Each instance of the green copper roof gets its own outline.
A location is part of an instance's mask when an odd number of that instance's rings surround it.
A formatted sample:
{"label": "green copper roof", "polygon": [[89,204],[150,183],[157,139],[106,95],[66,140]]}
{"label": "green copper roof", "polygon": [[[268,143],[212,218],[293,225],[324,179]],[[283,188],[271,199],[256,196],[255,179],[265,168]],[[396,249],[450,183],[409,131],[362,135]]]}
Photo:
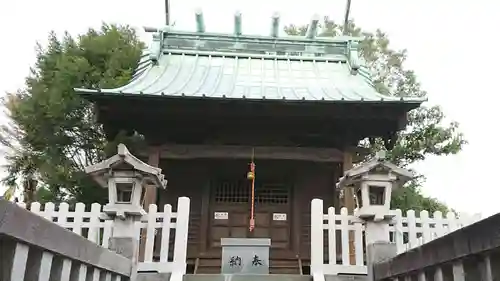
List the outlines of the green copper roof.
{"label": "green copper roof", "polygon": [[403,98],[380,95],[373,87],[371,76],[362,59],[358,55],[358,43],[360,38],[349,37],[321,38],[316,37],[318,19],[314,18],[305,37],[276,37],[279,26],[279,17],[275,14],[271,21],[271,36],[242,36],[242,27],[241,14],[235,14],[234,34],[206,33],[202,15],[199,11],[196,15],[197,25],[197,32],[186,32],[174,31],[171,26],[160,30],[149,28],[145,29],[154,33],[152,47],[142,56],[133,79],[125,86],[113,89],[74,89],[80,93],[136,94],[149,95],[180,96],[206,98],[289,100],[327,101],[408,102],[421,103],[423,99]]}

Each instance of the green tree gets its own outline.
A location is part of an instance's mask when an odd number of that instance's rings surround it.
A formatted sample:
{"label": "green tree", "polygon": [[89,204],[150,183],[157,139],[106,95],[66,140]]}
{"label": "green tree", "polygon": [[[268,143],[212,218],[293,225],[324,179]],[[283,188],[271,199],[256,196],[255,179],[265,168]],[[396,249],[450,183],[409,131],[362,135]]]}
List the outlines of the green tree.
{"label": "green tree", "polygon": [[[11,123],[0,128],[1,143],[8,148],[7,163],[8,176],[3,182],[9,186],[9,193],[22,183],[25,201],[41,200],[61,201],[102,202],[106,200],[106,192],[95,184],[83,171],[85,166],[99,162],[106,156],[106,152],[115,153],[117,140],[108,143],[105,138],[102,127],[95,122],[93,106],[74,93],[73,87],[100,88],[108,88],[122,85],[130,79],[143,47],[134,30],[128,27],[103,24],[100,30],[89,29],[86,33],[75,38],[66,33],[61,39],[53,33],[49,34],[47,48],[37,45],[37,53],[36,62],[25,82],[26,87],[8,95],[2,100]],[[121,134],[118,139],[128,144],[141,144],[141,136],[128,136]],[[38,190],[25,187],[28,180],[38,180]]]}
{"label": "green tree", "polygon": [[[458,129],[458,124],[454,122],[447,124],[443,123],[444,114],[439,106],[423,106],[410,112],[408,117],[409,121],[407,130],[400,132],[395,146],[388,154],[392,161],[397,164],[406,167],[410,164],[420,160],[424,160],[428,155],[446,155],[458,153],[466,143],[465,139]],[[376,89],[381,93],[387,95],[421,97],[426,95],[413,71],[403,67],[407,56],[406,50],[395,50],[390,48],[390,42],[386,34],[380,30],[373,32],[366,31],[355,25],[354,21],[350,21],[347,27],[347,35],[365,37],[361,44],[361,53],[368,67],[371,71]],[[434,198],[423,195],[420,189],[422,177],[408,184],[408,188],[395,192],[393,202],[394,208],[436,211],[448,211],[448,207]],[[321,31],[319,36],[335,36],[343,34],[343,26],[325,17],[321,25]],[[285,32],[290,35],[305,35],[308,25],[291,25],[285,26]],[[360,143],[361,146],[370,147],[373,154],[383,146],[382,141],[377,139],[373,145],[366,141]]]}
{"label": "green tree", "polygon": [[[15,93],[8,94],[3,101],[11,121],[9,125],[0,128],[1,142],[9,148],[8,163],[7,167],[9,174],[5,181],[10,187],[16,187],[19,181],[38,180],[38,192],[24,197],[53,201],[76,200],[88,203],[105,201],[105,193],[82,172],[84,167],[102,160],[107,154],[114,153],[117,141],[124,142],[133,148],[143,144],[141,135],[128,136],[122,133],[113,142],[107,143],[100,125],[95,122],[93,107],[74,93],[73,87],[102,88],[114,87],[126,83],[130,78],[143,46],[132,29],[126,27],[103,25],[100,30],[91,30],[75,39],[67,33],[61,41],[54,33],[50,34],[48,48],[38,47],[37,60],[31,74],[26,80],[26,87]],[[409,130],[400,133],[396,146],[390,153],[392,160],[401,165],[406,166],[431,154],[444,155],[457,153],[465,143],[456,123],[442,125],[443,113],[439,107],[423,107],[409,113]],[[366,37],[362,44],[362,54],[373,73],[376,87],[382,94],[404,96],[425,96],[413,71],[402,68],[407,52],[389,49],[389,41],[384,33],[379,30],[373,33],[363,31],[351,21],[347,31],[350,35]],[[409,187],[395,195],[394,206],[403,209],[414,209],[447,210],[445,206],[435,199],[426,197],[419,191],[420,181],[413,181]],[[334,36],[342,32],[342,27],[325,17],[322,27],[322,36]],[[307,27],[290,25],[284,29],[289,34],[304,35]],[[376,151],[382,144],[379,139],[371,150]],[[23,192],[36,192],[23,187]]]}

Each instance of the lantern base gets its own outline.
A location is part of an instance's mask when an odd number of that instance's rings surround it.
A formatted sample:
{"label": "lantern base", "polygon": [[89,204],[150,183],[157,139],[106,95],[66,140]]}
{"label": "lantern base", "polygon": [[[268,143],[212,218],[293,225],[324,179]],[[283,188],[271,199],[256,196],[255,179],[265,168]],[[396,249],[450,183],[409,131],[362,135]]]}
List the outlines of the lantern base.
{"label": "lantern base", "polygon": [[106,204],[103,208],[103,212],[107,215],[111,217],[122,216],[126,217],[129,216],[143,216],[147,214],[147,212],[140,206],[136,206],[128,204]]}
{"label": "lantern base", "polygon": [[382,205],[383,206],[376,206],[370,205],[372,206],[365,206],[358,209],[355,213],[357,217],[366,221],[373,221],[390,220],[394,218],[395,217],[395,213],[390,210],[386,207]]}

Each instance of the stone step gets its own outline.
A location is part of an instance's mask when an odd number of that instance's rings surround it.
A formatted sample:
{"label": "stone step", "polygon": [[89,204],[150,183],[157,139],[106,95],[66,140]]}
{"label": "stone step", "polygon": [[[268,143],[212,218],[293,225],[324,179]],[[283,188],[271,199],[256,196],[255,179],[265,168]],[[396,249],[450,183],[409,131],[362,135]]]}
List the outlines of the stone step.
{"label": "stone step", "polygon": [[260,281],[312,281],[312,277],[308,275],[282,274],[259,275],[245,274],[230,275],[216,274],[198,274],[194,275],[185,275],[183,281],[253,281],[258,279]]}
{"label": "stone step", "polygon": [[[312,276],[308,275],[286,274],[255,275],[233,275],[211,274],[188,274],[183,277],[183,281],[253,281],[258,279],[260,281],[312,281]],[[169,281],[170,273],[139,273],[138,276],[137,281]],[[368,281],[367,276],[353,275],[325,275],[325,281]]]}
{"label": "stone step", "polygon": [[169,273],[160,273],[152,272],[148,272],[146,273],[138,273],[136,281],[169,281],[170,279],[171,274]]}
{"label": "stone step", "polygon": [[221,273],[221,269],[220,265],[216,266],[209,266],[205,265],[203,266],[199,266],[197,270],[197,275],[202,274],[219,274]]}
{"label": "stone step", "polygon": [[325,275],[325,281],[368,281],[368,277],[365,275]]}
{"label": "stone step", "polygon": [[272,267],[268,270],[270,270],[270,274],[277,275],[283,275],[283,274],[287,275],[291,274],[295,275],[299,275],[300,274],[300,270],[296,267],[288,267],[282,266],[284,267]]}

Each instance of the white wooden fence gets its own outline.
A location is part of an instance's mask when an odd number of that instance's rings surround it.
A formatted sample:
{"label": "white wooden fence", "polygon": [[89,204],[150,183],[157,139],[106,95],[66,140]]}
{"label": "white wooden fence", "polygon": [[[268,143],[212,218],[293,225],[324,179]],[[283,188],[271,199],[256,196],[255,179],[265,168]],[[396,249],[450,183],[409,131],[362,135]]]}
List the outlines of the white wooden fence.
{"label": "white wooden fence", "polygon": [[[323,201],[319,199],[313,199],[311,206],[311,274],[329,274],[333,275],[342,274],[367,274],[367,268],[365,264],[364,227],[361,223],[354,223],[356,216],[347,214],[347,208],[342,208],[338,214],[333,207],[328,208],[327,214],[323,214]],[[471,217],[457,216],[453,213],[448,213],[444,218],[441,212],[435,212],[431,218],[427,211],[422,211],[418,216],[411,210],[407,212],[405,218],[400,210],[394,210],[395,217],[389,227],[388,235],[391,242],[396,242],[398,253],[409,250],[479,220],[478,216]],[[354,253],[350,252],[349,232],[353,235]],[[322,280],[320,276],[314,280]]]}
{"label": "white wooden fence", "polygon": [[[190,200],[186,197],[182,197],[178,199],[177,212],[172,212],[172,206],[168,204],[164,206],[163,212],[159,212],[156,205],[149,205],[148,214],[141,219],[141,221],[136,222],[134,234],[138,240],[141,235],[145,235],[144,256],[144,261],[138,263],[138,271],[147,271],[172,272],[172,276],[173,280],[182,280],[182,275],[185,274],[186,264],[187,246]],[[83,203],[77,203],[72,210],[67,203],[62,203],[57,206],[52,203],[46,203],[44,206],[36,202],[31,205],[30,211],[54,222],[63,227],[85,237],[89,240],[105,248],[109,247],[108,240],[112,236],[113,226],[113,221],[105,219],[102,212],[102,206],[97,203],[91,204],[89,211]],[[157,235],[160,245],[156,245],[160,250],[159,259],[154,260],[155,239]],[[175,232],[173,237],[174,245],[174,249],[169,249],[172,228]]]}
{"label": "white wooden fence", "polygon": [[[352,223],[355,216],[347,214],[347,209],[343,208],[338,212],[332,207],[328,208],[327,214],[323,214],[323,202],[319,199],[314,199],[311,206],[311,273],[320,272],[324,274],[367,274],[367,268],[365,264],[364,227],[361,223]],[[135,234],[138,240],[141,234],[145,236],[144,260],[138,264],[138,271],[145,271],[172,272],[174,280],[181,280],[186,268],[187,240],[189,216],[189,198],[184,197],[179,198],[177,212],[172,212],[172,205],[165,205],[162,212],[158,212],[158,206],[150,205],[147,215],[140,221],[136,223]],[[394,210],[395,217],[389,228],[388,236],[396,244],[399,253],[418,246],[478,220],[478,217],[457,216],[453,213],[448,213],[445,217],[439,212],[434,213],[432,217],[425,210],[417,216],[411,209],[404,217],[400,210]],[[38,203],[32,203],[31,211],[64,227],[106,248],[113,231],[113,221],[103,219],[102,206],[96,203],[92,204],[88,210],[83,203],[78,203],[70,210],[69,204],[63,203],[57,206],[52,203],[48,203],[43,206]],[[352,232],[354,253],[349,250],[350,236]],[[174,248],[170,250],[169,243],[173,239]],[[159,254],[155,256],[154,248],[159,249]],[[159,243],[155,248],[155,241]]]}

